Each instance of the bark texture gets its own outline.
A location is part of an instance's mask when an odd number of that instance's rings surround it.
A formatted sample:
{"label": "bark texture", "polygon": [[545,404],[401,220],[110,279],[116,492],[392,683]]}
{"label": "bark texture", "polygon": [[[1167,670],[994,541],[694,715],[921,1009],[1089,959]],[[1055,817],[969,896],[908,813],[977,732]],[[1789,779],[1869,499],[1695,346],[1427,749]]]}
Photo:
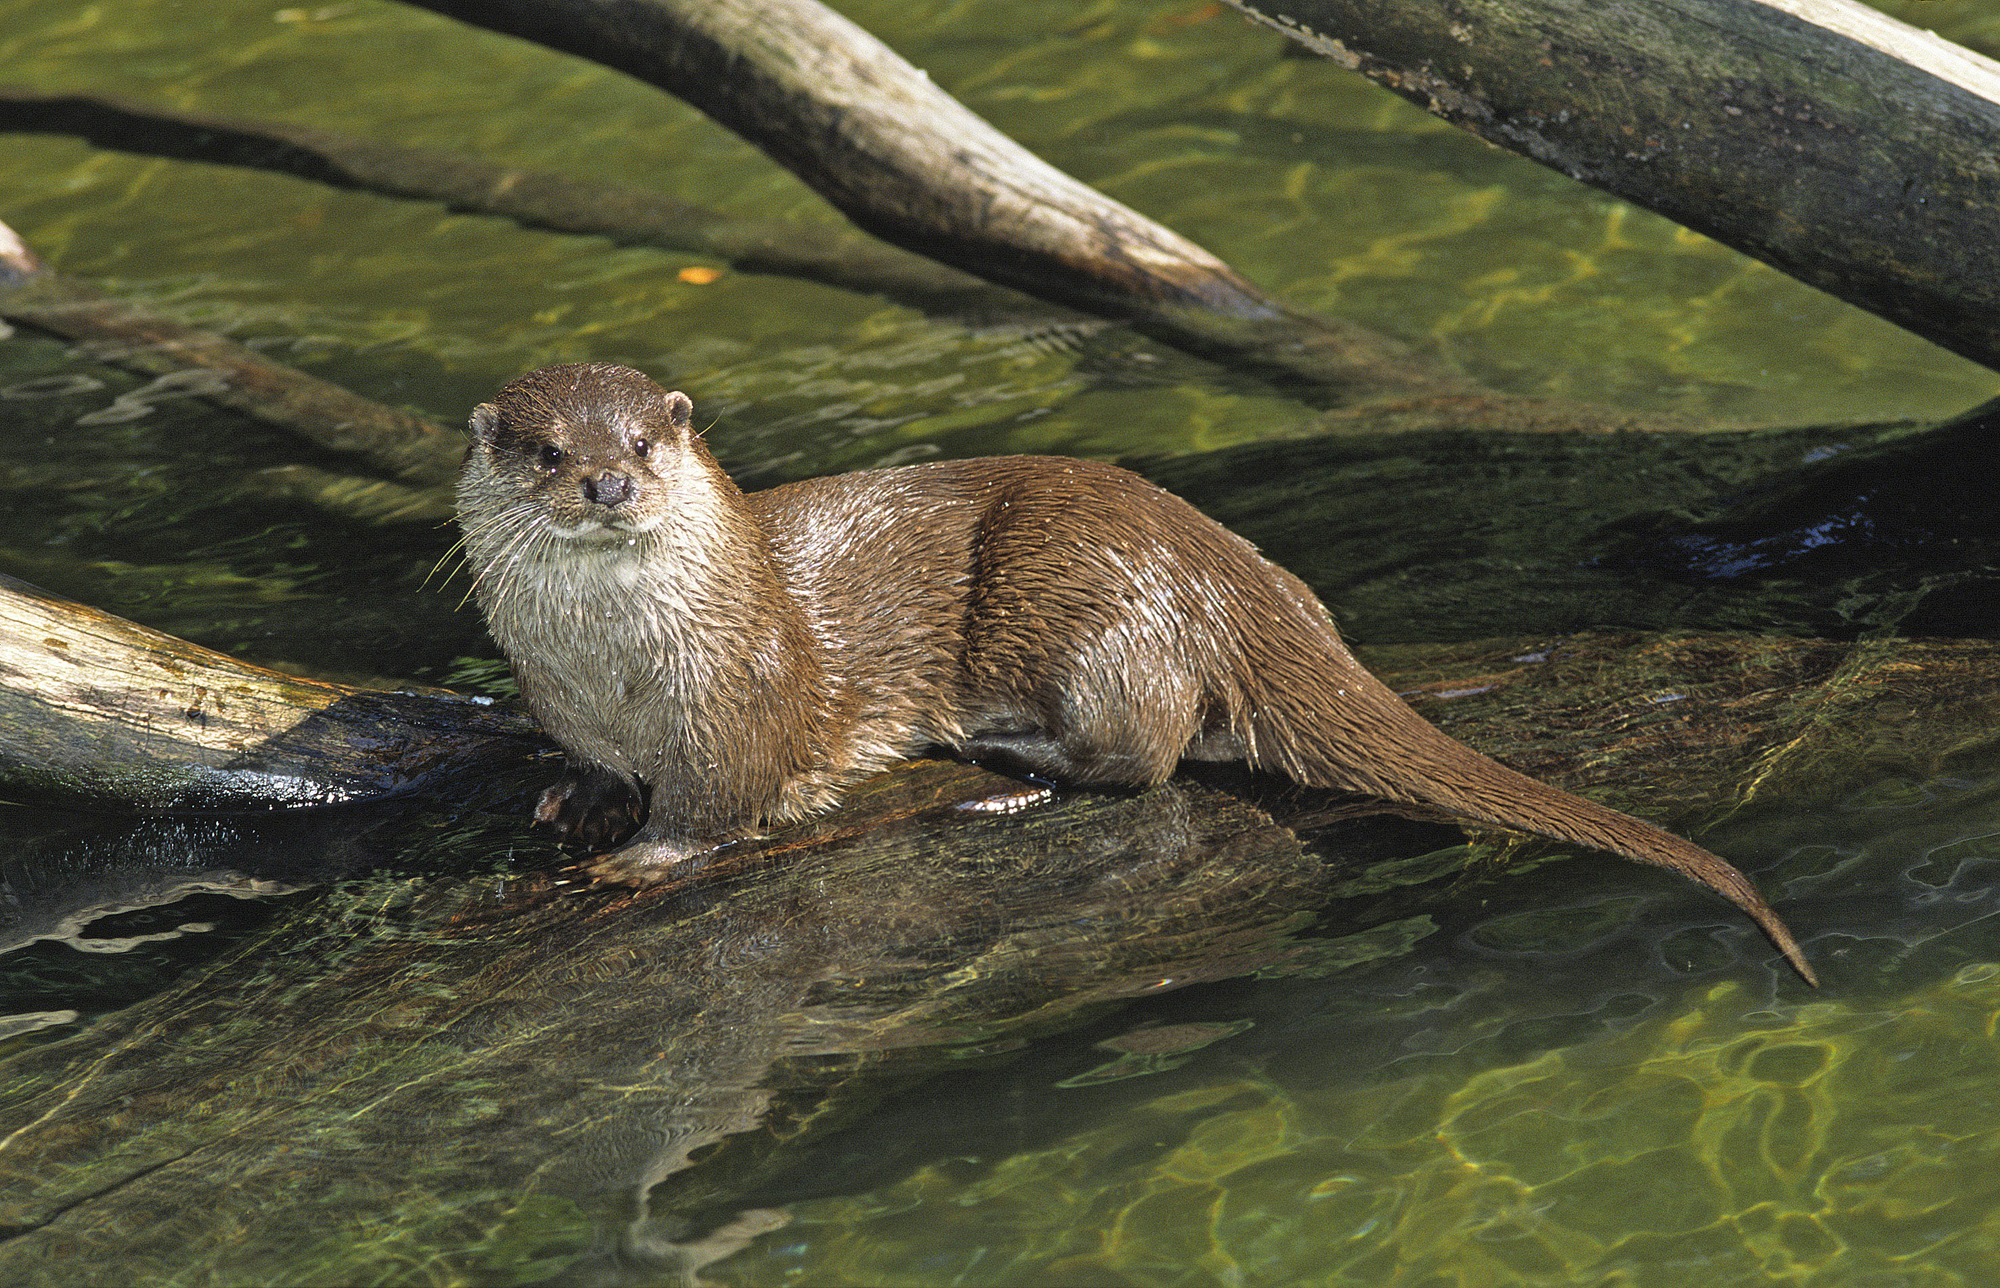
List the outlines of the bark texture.
{"label": "bark texture", "polygon": [[1991,61],[1845,0],[1607,0],[1582,6],[1570,0],[1230,0],[1236,7],[1475,134],[1683,224],[1986,366],[2000,368],[2000,282],[1991,271],[1989,249],[2000,236],[2000,69]]}
{"label": "bark texture", "polygon": [[525,719],[490,704],[442,692],[389,692],[307,680],[253,666],[8,578],[0,578],[0,787],[11,798],[126,809],[244,809],[339,804],[394,794],[440,778],[523,762],[551,746]]}

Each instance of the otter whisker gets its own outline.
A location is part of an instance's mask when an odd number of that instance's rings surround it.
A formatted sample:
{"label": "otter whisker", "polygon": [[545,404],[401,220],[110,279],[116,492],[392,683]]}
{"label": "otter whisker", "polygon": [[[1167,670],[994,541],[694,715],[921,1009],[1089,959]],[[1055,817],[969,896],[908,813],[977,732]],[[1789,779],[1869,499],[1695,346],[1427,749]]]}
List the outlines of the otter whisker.
{"label": "otter whisker", "polygon": [[516,562],[545,534],[538,507],[526,502],[520,502],[499,512],[490,521],[468,530],[467,540],[486,548],[480,568],[474,573],[466,598],[485,591],[498,603],[504,603],[507,585]]}
{"label": "otter whisker", "polygon": [[[462,532],[459,537],[444,551],[426,574],[420,583],[420,589],[428,588],[431,580],[456,556],[464,549],[469,538]],[[439,588],[448,585],[457,568],[465,566],[465,561],[461,558],[452,573],[448,573]],[[463,598],[458,607],[463,607]]]}
{"label": "otter whisker", "polygon": [[[534,515],[525,515],[506,538],[505,543],[487,566],[486,572],[497,572],[491,587],[492,607],[489,611],[504,611],[516,579],[515,572],[522,560],[538,553],[540,547],[555,540]],[[475,578],[474,589],[480,589],[480,578]]]}

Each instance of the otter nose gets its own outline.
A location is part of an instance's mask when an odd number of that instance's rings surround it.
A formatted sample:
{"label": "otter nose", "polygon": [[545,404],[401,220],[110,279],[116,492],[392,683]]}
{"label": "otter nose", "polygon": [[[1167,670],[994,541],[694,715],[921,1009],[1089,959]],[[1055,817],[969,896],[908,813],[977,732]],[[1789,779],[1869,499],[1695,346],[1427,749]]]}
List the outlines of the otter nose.
{"label": "otter nose", "polygon": [[607,470],[583,479],[582,488],[585,497],[591,502],[609,507],[621,504],[633,497],[635,487],[630,477],[617,471]]}

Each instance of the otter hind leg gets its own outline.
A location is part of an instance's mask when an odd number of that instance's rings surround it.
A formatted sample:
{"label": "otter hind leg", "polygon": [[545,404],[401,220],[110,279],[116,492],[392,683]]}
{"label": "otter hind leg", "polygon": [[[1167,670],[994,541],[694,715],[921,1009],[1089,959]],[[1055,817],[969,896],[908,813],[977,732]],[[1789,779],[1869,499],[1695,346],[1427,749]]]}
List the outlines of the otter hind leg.
{"label": "otter hind leg", "polygon": [[956,753],[967,760],[1046,781],[1078,786],[1148,787],[1168,780],[1191,746],[1205,745],[1200,684],[1183,670],[1171,665],[1135,670],[1123,657],[1105,658],[1103,650],[1089,650],[1074,658],[1044,659],[1035,683],[1002,694],[969,722],[973,730],[954,745]]}
{"label": "otter hind leg", "polygon": [[1156,738],[1121,741],[1071,727],[1055,733],[1039,729],[1007,732],[984,732],[967,737],[956,746],[955,752],[966,760],[1016,775],[1048,782],[1081,786],[1149,786],[1166,780],[1177,766],[1184,739],[1177,743]]}
{"label": "otter hind leg", "polygon": [[995,732],[973,735],[959,742],[952,751],[963,760],[1015,776],[1052,782],[1071,781],[1069,757],[1057,742],[1041,731],[1008,733]]}

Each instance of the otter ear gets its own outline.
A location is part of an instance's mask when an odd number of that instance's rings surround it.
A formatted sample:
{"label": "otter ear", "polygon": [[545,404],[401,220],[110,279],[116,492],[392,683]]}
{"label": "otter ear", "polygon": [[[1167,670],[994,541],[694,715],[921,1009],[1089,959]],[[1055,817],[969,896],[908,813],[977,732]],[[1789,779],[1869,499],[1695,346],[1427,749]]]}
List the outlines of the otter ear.
{"label": "otter ear", "polygon": [[669,425],[679,433],[685,436],[691,429],[692,401],[686,394],[680,391],[672,391],[666,394],[665,402]]}
{"label": "otter ear", "polygon": [[476,406],[472,411],[468,427],[474,438],[481,443],[490,444],[497,429],[499,420],[496,406],[489,403],[483,403]]}

